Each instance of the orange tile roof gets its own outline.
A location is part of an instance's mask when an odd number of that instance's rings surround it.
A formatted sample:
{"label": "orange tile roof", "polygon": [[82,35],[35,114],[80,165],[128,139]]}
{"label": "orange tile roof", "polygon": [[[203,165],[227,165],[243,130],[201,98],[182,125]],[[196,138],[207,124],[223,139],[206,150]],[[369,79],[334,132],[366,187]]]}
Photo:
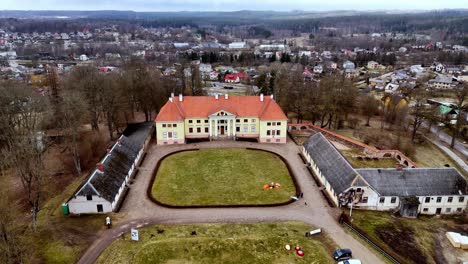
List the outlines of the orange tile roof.
{"label": "orange tile roof", "polygon": [[182,102],[179,101],[179,97],[176,96],[172,98],[172,102],[168,101],[160,111],[155,120],[156,121],[179,121],[188,118],[205,118],[214,113],[221,110],[224,110],[233,114],[239,117],[257,117],[261,120],[287,120],[287,117],[276,102],[268,96],[264,96],[264,100],[262,103],[259,96],[232,96],[227,99],[221,95],[216,100],[215,96],[184,96]]}

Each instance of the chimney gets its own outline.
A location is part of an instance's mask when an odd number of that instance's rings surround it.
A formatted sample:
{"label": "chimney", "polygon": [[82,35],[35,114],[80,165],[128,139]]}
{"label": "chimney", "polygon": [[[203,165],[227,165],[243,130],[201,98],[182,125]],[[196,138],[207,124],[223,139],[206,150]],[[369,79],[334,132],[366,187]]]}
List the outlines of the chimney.
{"label": "chimney", "polygon": [[264,100],[264,95],[262,94],[260,94],[260,101],[263,102]]}
{"label": "chimney", "polygon": [[174,93],[171,93],[171,98],[175,97],[174,96]]}
{"label": "chimney", "polygon": [[104,171],[104,167],[102,163],[98,163],[96,164],[96,168],[99,172],[103,173]]}
{"label": "chimney", "polygon": [[179,102],[182,102],[183,100],[183,95],[181,94],[179,94]]}
{"label": "chimney", "polygon": [[216,92],[215,96],[215,100],[218,100],[218,94]]}
{"label": "chimney", "polygon": [[225,94],[224,98],[225,96],[225,100],[228,100],[228,94]]}
{"label": "chimney", "polygon": [[274,95],[272,94],[271,93],[270,97],[273,101],[274,99]]}
{"label": "chimney", "polygon": [[112,151],[109,149],[106,150],[107,154],[108,154]]}
{"label": "chimney", "polygon": [[173,98],[171,97],[169,97],[169,101],[172,102],[173,102]]}

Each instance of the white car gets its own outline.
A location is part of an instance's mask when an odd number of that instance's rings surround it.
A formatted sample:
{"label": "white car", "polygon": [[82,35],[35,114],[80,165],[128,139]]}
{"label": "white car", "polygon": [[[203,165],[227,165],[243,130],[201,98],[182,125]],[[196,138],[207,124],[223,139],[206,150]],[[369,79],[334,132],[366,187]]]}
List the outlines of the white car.
{"label": "white car", "polygon": [[347,259],[349,260],[344,260],[337,263],[339,264],[361,264],[361,261],[357,259]]}

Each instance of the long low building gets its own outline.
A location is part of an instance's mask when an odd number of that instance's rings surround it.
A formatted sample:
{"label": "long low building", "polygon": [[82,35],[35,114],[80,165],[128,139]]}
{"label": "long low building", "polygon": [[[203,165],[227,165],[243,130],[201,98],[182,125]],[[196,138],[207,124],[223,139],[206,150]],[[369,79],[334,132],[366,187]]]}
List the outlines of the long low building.
{"label": "long low building", "polygon": [[143,122],[145,123],[130,124],[124,131],[117,141],[98,164],[86,181],[67,202],[70,214],[81,214],[104,213],[115,211],[122,198],[128,182],[136,170],[135,169],[140,163],[153,134],[154,126],[154,122]]}
{"label": "long low building", "polygon": [[257,96],[237,96],[229,97],[227,94],[223,96],[216,95],[214,96],[184,96],[180,95],[177,97],[171,96],[168,101],[162,108],[155,119],[156,129],[157,144],[184,144],[189,139],[234,139],[246,138],[255,139],[262,143],[286,143],[287,133],[287,117],[272,97],[263,95]]}
{"label": "long low building", "polygon": [[447,214],[462,213],[466,210],[468,202],[468,187],[466,179],[454,168],[404,168],[399,166],[395,168],[376,168],[354,169],[340,152],[320,132],[309,138],[303,145],[302,151],[308,162],[311,169],[323,186],[327,194],[336,206],[358,208],[372,210],[399,210],[401,215],[415,217],[419,214]]}

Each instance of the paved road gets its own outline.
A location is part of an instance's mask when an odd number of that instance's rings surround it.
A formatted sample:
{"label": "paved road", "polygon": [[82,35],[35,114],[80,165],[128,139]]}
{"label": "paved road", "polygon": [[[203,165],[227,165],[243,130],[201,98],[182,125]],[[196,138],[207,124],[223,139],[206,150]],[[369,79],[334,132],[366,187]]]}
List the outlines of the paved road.
{"label": "paved road", "polygon": [[[441,127],[438,127],[434,125],[432,126],[431,127],[431,133],[435,135],[438,139],[445,143],[450,145],[452,137],[444,131],[443,131]],[[454,148],[463,155],[465,160],[468,159],[468,145],[464,143],[457,139],[456,138]],[[427,124],[423,124],[425,125],[423,126],[427,128]]]}
{"label": "paved road", "polygon": [[[122,217],[118,224],[112,229],[103,231],[99,234],[99,238],[91,245],[78,262],[82,264],[93,263],[107,246],[115,239],[132,228],[153,224],[163,224],[167,223],[176,224],[201,223],[246,223],[284,221],[301,221],[323,229],[341,247],[351,248],[355,256],[365,263],[379,264],[384,262],[378,256],[343,230],[336,220],[340,212],[338,209],[329,207],[322,196],[298,154],[298,148],[292,141],[285,145],[264,144],[228,141],[217,141],[186,145],[158,146],[152,145],[146,157],[123,205],[120,213]],[[152,170],[159,159],[169,153],[179,150],[190,148],[217,148],[220,147],[253,147],[273,151],[283,156],[288,160],[300,186],[304,193],[304,198],[297,202],[284,206],[260,208],[216,208],[194,209],[171,209],[159,206],[150,201],[146,195],[147,188],[150,182]]]}
{"label": "paved road", "polygon": [[427,139],[429,140],[443,151],[453,159],[458,165],[464,169],[467,174],[468,172],[468,166],[466,162],[456,154],[448,147],[443,144],[438,140],[432,140],[428,138]]}

